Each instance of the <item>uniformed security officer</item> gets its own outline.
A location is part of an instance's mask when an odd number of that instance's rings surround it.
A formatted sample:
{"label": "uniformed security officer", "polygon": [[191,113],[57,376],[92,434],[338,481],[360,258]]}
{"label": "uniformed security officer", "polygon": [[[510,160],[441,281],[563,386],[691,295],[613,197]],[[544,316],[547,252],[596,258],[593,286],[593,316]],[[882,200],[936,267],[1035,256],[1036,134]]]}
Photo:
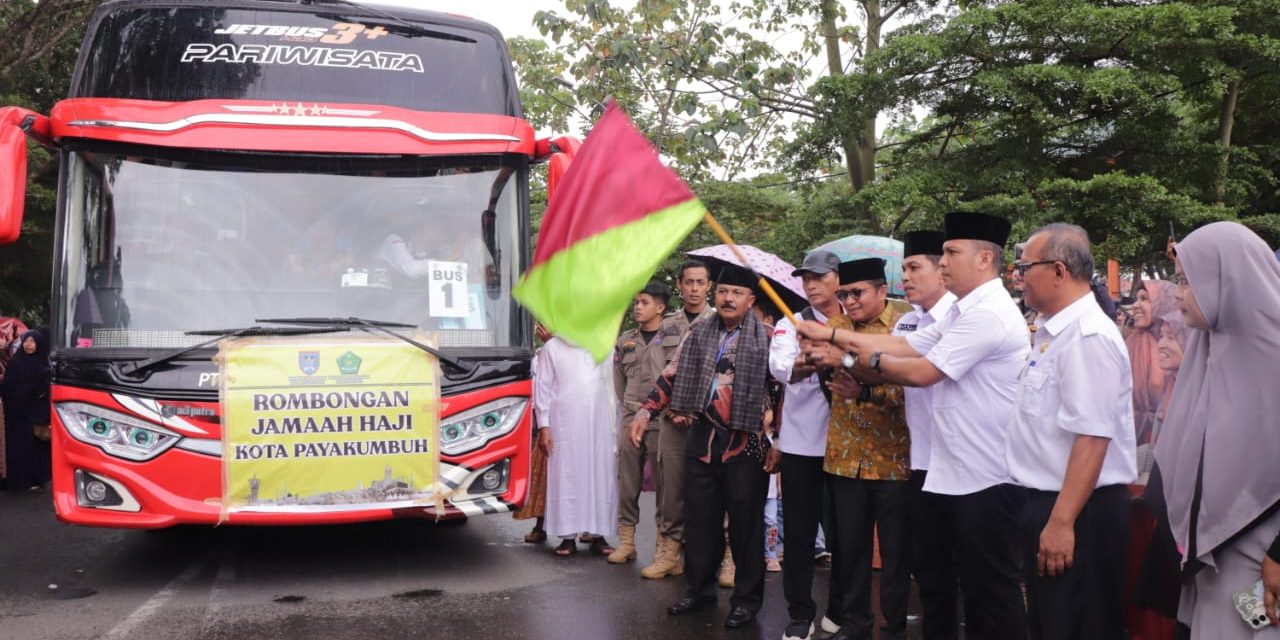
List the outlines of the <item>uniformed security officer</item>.
{"label": "uniformed security officer", "polygon": [[[628,429],[622,427],[618,434],[619,529],[622,543],[609,560],[615,563],[631,562],[636,556],[634,532],[639,516],[638,499],[642,484],[644,462],[649,460],[656,492],[656,520],[658,536],[653,564],[641,570],[642,577],[656,579],[683,573],[681,550],[683,539],[683,464],[687,430],[675,427],[664,415],[647,425],[639,447],[632,443]],[[663,371],[675,356],[692,320],[715,313],[705,301],[709,282],[706,265],[691,260],[681,267],[678,282],[688,308],[691,300],[697,310],[682,309],[663,315],[671,292],[665,284],[653,281],[637,295],[633,311],[638,327],[623,333],[615,345],[615,378],[618,396],[623,408],[623,427],[627,426]]]}
{"label": "uniformed security officer", "polygon": [[[655,556],[655,562],[641,571],[642,577],[656,579],[671,575],[680,575],[683,571],[681,552],[684,539],[684,462],[688,429],[676,426],[665,418],[658,420],[658,449],[659,469],[655,471],[656,505],[659,521],[659,535],[667,537],[668,553],[664,556]],[[660,332],[664,354],[668,362],[672,360],[694,322],[715,317],[715,309],[709,302],[711,287],[710,271],[706,264],[696,259],[690,259],[681,264],[677,273],[676,285],[683,303],[682,308],[666,313]]]}

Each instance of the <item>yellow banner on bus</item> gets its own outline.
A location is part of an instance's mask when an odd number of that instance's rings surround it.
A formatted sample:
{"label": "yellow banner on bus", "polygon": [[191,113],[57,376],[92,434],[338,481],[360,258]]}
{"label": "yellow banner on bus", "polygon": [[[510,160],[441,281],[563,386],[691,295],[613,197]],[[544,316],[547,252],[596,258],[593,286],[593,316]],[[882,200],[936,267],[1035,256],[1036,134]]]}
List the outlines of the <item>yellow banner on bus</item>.
{"label": "yellow banner on bus", "polygon": [[223,427],[223,511],[321,512],[428,505],[434,500],[439,461],[439,395],[437,359],[417,348],[394,338],[297,336],[240,338],[223,341],[219,354]]}

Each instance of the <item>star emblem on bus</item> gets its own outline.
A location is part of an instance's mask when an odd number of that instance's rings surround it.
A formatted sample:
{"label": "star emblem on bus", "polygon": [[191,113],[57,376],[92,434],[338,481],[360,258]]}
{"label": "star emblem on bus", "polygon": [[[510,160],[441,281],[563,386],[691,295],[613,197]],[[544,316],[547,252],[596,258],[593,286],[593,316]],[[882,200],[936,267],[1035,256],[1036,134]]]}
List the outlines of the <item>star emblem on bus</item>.
{"label": "star emblem on bus", "polygon": [[272,103],[271,112],[276,115],[295,116],[320,116],[329,115],[330,111],[328,105],[314,104],[307,106],[300,102],[291,104],[287,103]]}

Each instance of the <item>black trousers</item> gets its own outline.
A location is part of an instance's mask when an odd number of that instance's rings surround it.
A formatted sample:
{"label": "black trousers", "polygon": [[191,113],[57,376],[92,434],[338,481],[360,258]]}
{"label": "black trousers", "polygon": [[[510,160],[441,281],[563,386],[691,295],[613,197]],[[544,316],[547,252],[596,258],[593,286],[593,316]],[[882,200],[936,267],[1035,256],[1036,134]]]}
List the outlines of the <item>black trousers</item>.
{"label": "black trousers", "polygon": [[925,638],[955,638],[958,634],[954,592],[948,588],[955,584],[941,568],[953,561],[963,596],[966,640],[1005,639],[1024,640],[1027,636],[1027,616],[1021,589],[1022,541],[1020,518],[1026,498],[1025,488],[1001,484],[967,495],[920,494],[919,508],[933,510],[928,518],[933,528],[916,528],[917,540],[917,562],[938,567],[938,571],[917,576],[925,619]]}
{"label": "black trousers", "polygon": [[1048,640],[1086,638],[1093,640],[1123,640],[1126,636],[1124,612],[1125,596],[1125,574],[1128,564],[1131,501],[1126,485],[1113,485],[1095,489],[1076,520],[1073,564],[1064,574],[1054,577],[1038,575],[1037,559],[1040,535],[1049,519],[1059,493],[1030,490],[1022,516],[1025,537],[1024,570],[1026,578],[1031,637],[1035,640]]}
{"label": "black trousers", "polygon": [[911,533],[913,556],[913,573],[916,579],[923,611],[922,630],[925,640],[957,640],[959,626],[959,585],[958,570],[952,542],[949,536],[943,534],[949,529],[945,496],[922,491],[928,471],[913,470],[908,486],[911,520]]}
{"label": "black trousers", "polygon": [[854,479],[828,474],[827,479],[833,506],[833,526],[827,543],[832,550],[831,599],[828,608],[829,617],[853,637],[871,639],[875,622],[871,599],[873,547],[878,526],[882,565],[880,585],[881,609],[887,620],[889,633],[905,632],[910,569],[908,483],[904,480],[874,480]]}
{"label": "black trousers", "polygon": [[816,616],[816,605],[811,594],[815,564],[807,560],[815,556],[817,531],[823,514],[825,491],[825,475],[822,470],[824,458],[782,453],[780,468],[783,478],[781,493],[783,506],[784,556],[788,561],[783,564],[783,587],[791,619],[812,621]]}
{"label": "black trousers", "polygon": [[724,543],[724,518],[728,515],[729,543],[736,568],[734,589],[730,603],[757,613],[762,605],[764,589],[764,532],[763,513],[768,487],[768,478],[760,463],[750,459],[728,463],[706,464],[693,457],[685,457],[684,508],[685,530],[685,573],[688,595],[711,600],[717,597],[717,574],[723,557]]}

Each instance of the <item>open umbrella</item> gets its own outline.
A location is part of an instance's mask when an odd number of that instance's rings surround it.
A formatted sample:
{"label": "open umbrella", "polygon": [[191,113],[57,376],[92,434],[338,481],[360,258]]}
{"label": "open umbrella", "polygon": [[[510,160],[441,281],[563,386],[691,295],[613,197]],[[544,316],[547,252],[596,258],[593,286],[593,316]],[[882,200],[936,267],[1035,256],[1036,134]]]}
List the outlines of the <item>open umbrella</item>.
{"label": "open umbrella", "polygon": [[725,263],[752,268],[759,275],[765,277],[792,311],[796,312],[808,305],[801,278],[791,275],[795,267],[775,255],[749,245],[737,245],[739,249],[750,264],[743,265],[728,245],[718,244],[690,251],[687,255],[698,259],[708,264],[713,277]]}
{"label": "open umbrella", "polygon": [[902,280],[902,266],[904,247],[902,241],[882,236],[860,235],[851,235],[822,245],[810,251],[825,250],[834,253],[843,261],[870,258],[883,258],[886,262],[886,276],[890,296],[905,297]]}

